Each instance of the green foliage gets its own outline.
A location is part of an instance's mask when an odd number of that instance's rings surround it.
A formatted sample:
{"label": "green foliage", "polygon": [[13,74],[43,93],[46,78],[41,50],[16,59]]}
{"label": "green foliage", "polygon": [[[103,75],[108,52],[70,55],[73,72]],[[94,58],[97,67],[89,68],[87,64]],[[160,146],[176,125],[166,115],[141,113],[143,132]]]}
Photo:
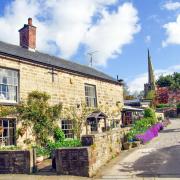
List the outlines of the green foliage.
{"label": "green foliage", "polygon": [[150,108],[146,108],[148,109],[145,109],[144,118],[141,119],[137,121],[135,121],[135,123],[132,128],[127,135],[127,137],[128,141],[132,141],[138,133],[139,134],[144,133],[147,129],[157,122],[157,118],[156,118],[154,110]]}
{"label": "green foliage", "polygon": [[61,110],[62,108],[62,104],[58,104],[54,106],[50,106],[47,101],[51,98],[50,97],[47,93],[43,92],[33,91],[28,96],[27,102],[23,102],[18,105],[17,108],[18,119],[21,120],[22,124],[22,128],[27,130],[28,128],[32,128],[32,131],[36,139],[36,144],[40,146],[42,146],[46,144],[50,135],[53,134],[54,127],[56,126],[56,122],[60,117]]}
{"label": "green foliage", "polygon": [[41,147],[36,147],[36,155],[37,157],[42,156],[50,156],[50,154],[47,148]]}
{"label": "green foliage", "polygon": [[55,149],[65,147],[78,147],[82,146],[80,140],[76,139],[67,139],[61,142],[59,141],[55,142],[51,141],[48,142],[46,147],[44,148],[45,150],[43,151],[48,152],[46,153],[50,156]]}
{"label": "green foliage", "polygon": [[168,104],[159,104],[155,106],[157,107],[155,108],[161,108],[172,107],[174,105]]}
{"label": "green foliage", "polygon": [[65,107],[63,109],[63,117],[61,118],[71,120],[73,123],[73,131],[75,135],[78,138],[76,139],[80,139],[80,137],[82,130],[83,126],[86,126],[86,120],[89,114],[93,112],[94,110],[95,112],[95,108],[89,107],[85,104],[83,103],[81,103],[79,107],[75,106]]}
{"label": "green foliage", "polygon": [[152,90],[148,92],[145,98],[148,99],[153,100],[155,97],[155,92],[156,91]]}
{"label": "green foliage", "polygon": [[15,108],[15,107],[10,106],[6,106],[0,105],[0,117],[5,117],[9,115],[14,114],[16,109]]}
{"label": "green foliage", "polygon": [[180,89],[180,73],[176,72],[172,75],[162,76],[159,77],[159,78],[156,83],[157,83],[158,86],[163,87],[170,87],[170,88],[175,90]]}
{"label": "green foliage", "polygon": [[176,107],[179,108],[180,108],[180,103],[178,103]]}
{"label": "green foliage", "polygon": [[65,136],[63,131],[61,131],[63,130],[58,127],[57,126],[54,130],[54,139],[57,143],[57,140],[59,142],[63,142],[65,140]]}
{"label": "green foliage", "polygon": [[48,156],[50,157],[53,151],[58,148],[67,147],[77,147],[81,146],[81,144],[80,140],[76,139],[65,139],[65,136],[62,130],[58,127],[57,126],[54,130],[54,140],[56,141],[50,140],[48,140],[46,144],[47,145],[41,146],[34,147],[36,148],[36,152],[37,156]]}
{"label": "green foliage", "polygon": [[9,145],[11,146],[0,146],[0,151],[7,150],[21,150],[23,148],[19,146]]}
{"label": "green foliage", "polygon": [[152,124],[155,124],[157,121],[156,114],[155,116],[155,111],[151,108],[146,108],[144,111],[144,116],[145,118],[149,118],[152,122]]}

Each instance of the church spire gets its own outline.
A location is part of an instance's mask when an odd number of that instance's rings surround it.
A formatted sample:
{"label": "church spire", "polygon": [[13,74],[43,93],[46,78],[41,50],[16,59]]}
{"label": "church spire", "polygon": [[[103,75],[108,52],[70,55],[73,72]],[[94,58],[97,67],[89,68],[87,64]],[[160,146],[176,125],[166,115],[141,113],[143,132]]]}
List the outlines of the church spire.
{"label": "church spire", "polygon": [[154,86],[155,88],[155,81],[154,72],[151,60],[151,58],[150,53],[148,48],[148,83]]}

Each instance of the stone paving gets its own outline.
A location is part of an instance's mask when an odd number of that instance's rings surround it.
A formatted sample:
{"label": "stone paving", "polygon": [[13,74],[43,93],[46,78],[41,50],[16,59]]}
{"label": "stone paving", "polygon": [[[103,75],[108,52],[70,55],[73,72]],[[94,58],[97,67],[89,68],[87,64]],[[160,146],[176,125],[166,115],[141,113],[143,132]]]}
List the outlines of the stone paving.
{"label": "stone paving", "polygon": [[[123,152],[120,156],[113,160],[106,166],[101,169],[99,175],[93,178],[95,180],[125,180],[129,179],[138,180],[176,180],[180,180],[180,119],[175,119],[170,121],[173,122],[159,134],[159,136],[147,144],[140,147],[140,148],[127,152]],[[48,175],[46,174],[42,174],[40,175],[0,175],[0,180],[44,180],[91,180],[91,178],[70,176],[58,176],[55,174]]]}

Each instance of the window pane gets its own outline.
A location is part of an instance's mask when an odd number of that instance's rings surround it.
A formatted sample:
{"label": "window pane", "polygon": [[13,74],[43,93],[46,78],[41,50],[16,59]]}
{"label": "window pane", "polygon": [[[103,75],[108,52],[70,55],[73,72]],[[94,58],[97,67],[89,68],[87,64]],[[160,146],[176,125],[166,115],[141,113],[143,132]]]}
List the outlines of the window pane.
{"label": "window pane", "polygon": [[72,121],[70,120],[62,120],[61,124],[61,128],[63,131],[65,135],[65,138],[73,138],[74,137],[73,132],[73,128]]}
{"label": "window pane", "polygon": [[96,89],[94,85],[85,84],[85,99],[87,106],[94,107],[98,106],[97,105],[97,104]]}
{"label": "window pane", "polygon": [[3,145],[15,145],[15,121],[10,119],[1,119],[0,122],[0,130],[3,130],[1,131],[0,132],[0,146]]}
{"label": "window pane", "polygon": [[18,87],[18,71],[6,69],[4,68],[0,68],[0,101],[3,102],[17,102],[17,95],[18,91],[17,93]]}

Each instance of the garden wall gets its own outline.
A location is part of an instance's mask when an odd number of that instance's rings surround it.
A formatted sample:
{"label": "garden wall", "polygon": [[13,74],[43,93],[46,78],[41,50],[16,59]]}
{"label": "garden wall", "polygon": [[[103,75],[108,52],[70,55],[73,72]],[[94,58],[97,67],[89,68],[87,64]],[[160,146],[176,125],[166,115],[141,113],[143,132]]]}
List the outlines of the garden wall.
{"label": "garden wall", "polygon": [[104,165],[110,160],[116,156],[121,152],[122,144],[123,138],[124,140],[124,136],[129,130],[129,128],[121,128],[123,129],[118,129],[98,134],[83,136],[82,139],[82,143],[84,147],[70,148],[63,148],[57,149],[55,154],[56,162],[56,168],[57,174],[73,175],[82,176],[86,176],[91,177],[96,174],[99,168]]}
{"label": "garden wall", "polygon": [[33,168],[33,155],[32,151],[24,150],[2,150],[4,151],[0,151],[0,174],[28,174],[32,172]]}

